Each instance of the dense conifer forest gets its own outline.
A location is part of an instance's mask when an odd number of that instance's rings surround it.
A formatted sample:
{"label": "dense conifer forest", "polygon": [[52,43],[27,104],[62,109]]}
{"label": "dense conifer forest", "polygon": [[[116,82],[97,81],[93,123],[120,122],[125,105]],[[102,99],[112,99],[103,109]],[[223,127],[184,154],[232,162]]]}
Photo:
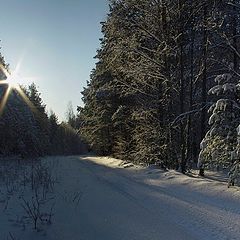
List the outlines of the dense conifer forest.
{"label": "dense conifer forest", "polygon": [[[2,29],[0,54],[0,240],[57,240],[160,240],[213,240],[240,239],[239,221],[240,217],[240,6],[240,0],[123,0],[26,1],[12,0],[4,2],[0,25]],[[65,120],[61,121],[64,113],[62,107],[67,99],[71,99],[65,111]],[[19,59],[23,43],[27,46]],[[36,82],[23,85],[31,78]],[[96,64],[94,69],[89,68],[89,63]],[[21,81],[22,76],[34,76]],[[48,108],[52,105],[56,112]],[[104,21],[100,22],[104,14]],[[98,42],[98,49],[94,54]]]}
{"label": "dense conifer forest", "polygon": [[188,168],[195,167],[198,161],[202,176],[204,167],[230,168],[235,161],[234,156],[238,156],[237,133],[237,128],[240,122],[238,101],[240,96],[239,77],[239,19],[240,1],[236,0],[227,1],[223,0],[210,1],[186,0],[175,1],[155,0],[112,0],[106,21],[101,23],[103,36],[101,40],[101,46],[96,54],[97,63],[91,74],[91,79],[83,92],[84,107],[79,107],[79,117],[81,124],[80,132],[84,138],[99,155],[111,155],[115,157],[141,163],[158,163],[163,166],[180,169],[184,174]]}
{"label": "dense conifer forest", "polygon": [[[68,111],[68,121],[60,123],[53,112],[48,113],[35,84],[20,87],[22,93],[1,83],[0,155],[18,154],[22,156],[54,154],[81,154],[86,147],[82,142],[82,138],[98,155],[109,155],[134,162],[146,164],[156,163],[165,168],[175,168],[184,173],[189,169],[198,166],[200,170],[200,175],[204,175],[204,168],[231,169],[239,158],[238,141],[240,133],[239,102],[240,93],[239,76],[239,16],[240,2],[236,0],[226,1],[199,1],[185,0],[175,1],[153,0],[123,0],[117,1],[111,0],[106,21],[101,23],[102,31],[101,45],[95,57],[97,62],[82,93],[83,106],[79,106],[77,116],[73,114],[72,106]],[[9,68],[1,55],[2,83]],[[23,102],[22,95],[29,100]]]}

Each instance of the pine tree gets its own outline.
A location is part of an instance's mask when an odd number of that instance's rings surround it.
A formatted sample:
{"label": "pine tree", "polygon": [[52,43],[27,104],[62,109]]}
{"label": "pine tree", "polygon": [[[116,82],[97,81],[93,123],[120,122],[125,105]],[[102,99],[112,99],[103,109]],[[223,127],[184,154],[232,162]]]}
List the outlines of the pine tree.
{"label": "pine tree", "polygon": [[230,72],[235,80],[238,73],[238,24],[239,14],[235,5],[240,3],[236,0],[231,2],[225,1],[195,1],[189,0],[173,1],[121,0],[119,1],[110,1],[110,9],[107,19],[102,25],[103,38],[101,40],[101,47],[97,52],[98,63],[92,73],[90,81],[83,92],[83,100],[85,105],[80,109],[79,117],[81,124],[81,132],[85,138],[96,151],[133,161],[148,163],[160,162],[169,167],[174,167],[185,173],[188,167],[196,163],[199,151],[198,146],[207,131],[207,109],[213,96],[207,96],[207,90],[213,86],[215,76]]}

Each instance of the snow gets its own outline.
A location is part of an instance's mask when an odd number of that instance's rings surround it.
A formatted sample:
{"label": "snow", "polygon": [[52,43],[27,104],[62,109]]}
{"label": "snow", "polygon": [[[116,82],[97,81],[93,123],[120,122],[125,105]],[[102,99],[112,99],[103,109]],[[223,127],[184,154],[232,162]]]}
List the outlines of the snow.
{"label": "snow", "polygon": [[[187,176],[172,170],[166,171],[160,169],[155,166],[144,167],[120,160],[106,157],[84,156],[73,156],[69,157],[52,157],[42,158],[41,163],[30,161],[24,164],[14,159],[0,160],[0,236],[0,240],[11,239],[28,240],[32,239],[61,240],[92,240],[96,239],[111,240],[134,240],[177,239],[181,240],[202,239],[231,240],[240,239],[240,229],[239,225],[240,219],[240,192],[238,187],[227,188],[226,176],[219,172],[206,172],[206,178],[198,177],[194,171]],[[50,222],[43,223],[39,221],[37,230],[35,230],[31,220],[23,217],[27,215],[22,206],[22,197],[30,201],[32,196],[31,183],[30,179],[33,165],[37,169],[47,169],[50,177],[51,187],[46,191],[46,202],[42,205],[41,212],[45,214],[44,216],[49,217],[51,207],[53,207],[53,215]],[[47,182],[46,178],[41,182],[38,178],[38,189],[43,189]]]}

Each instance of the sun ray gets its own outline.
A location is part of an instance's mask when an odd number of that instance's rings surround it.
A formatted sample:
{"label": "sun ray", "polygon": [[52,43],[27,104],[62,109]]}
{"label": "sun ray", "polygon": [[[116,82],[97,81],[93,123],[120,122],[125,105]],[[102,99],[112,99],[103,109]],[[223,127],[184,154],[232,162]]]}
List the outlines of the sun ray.
{"label": "sun ray", "polygon": [[2,100],[0,97],[0,116],[2,115],[7,102],[10,94],[12,90],[12,88],[8,86],[3,94]]}
{"label": "sun ray", "polygon": [[24,92],[20,86],[19,85],[15,87],[15,89],[19,94],[23,100],[29,107],[33,113],[37,113],[37,110],[33,103],[32,103],[28,97]]}
{"label": "sun ray", "polygon": [[2,79],[0,79],[1,83],[2,81],[6,81],[6,79],[9,75],[9,71],[5,68],[7,67],[3,67],[5,66],[0,63],[0,73],[1,71],[4,75],[4,78]]}
{"label": "sun ray", "polygon": [[24,59],[24,56],[22,56],[18,61],[16,67],[14,71],[14,73],[17,73],[18,74],[21,67],[22,63]]}
{"label": "sun ray", "polygon": [[0,80],[0,85],[8,85],[8,81],[6,80]]}
{"label": "sun ray", "polygon": [[[16,92],[28,106],[30,109],[34,114],[38,114],[38,110],[30,100],[21,87],[22,78],[19,75],[19,71],[21,67],[22,63],[24,59],[24,56],[22,56],[17,63],[16,67],[13,72],[11,72],[5,67],[1,64],[0,65],[0,72],[2,72],[2,78],[4,79],[0,79],[0,85],[6,86],[6,90],[5,88],[2,98],[0,94],[0,116],[1,116],[7,103],[7,102],[12,91]],[[35,79],[37,79],[32,77],[31,80]],[[29,79],[31,78],[26,78]]]}

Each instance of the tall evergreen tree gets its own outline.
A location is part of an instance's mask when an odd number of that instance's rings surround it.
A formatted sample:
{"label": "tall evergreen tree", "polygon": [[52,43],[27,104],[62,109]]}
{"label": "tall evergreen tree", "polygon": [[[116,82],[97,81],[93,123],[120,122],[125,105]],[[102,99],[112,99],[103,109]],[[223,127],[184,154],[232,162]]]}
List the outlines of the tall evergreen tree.
{"label": "tall evergreen tree", "polygon": [[209,111],[211,115],[209,119],[209,124],[211,127],[207,133],[201,144],[201,151],[199,157],[199,161],[200,175],[204,175],[204,167],[212,168],[217,167],[228,168],[232,165],[231,158],[231,153],[236,149],[237,143],[237,126],[240,120],[239,117],[238,105],[236,101],[236,97],[237,89],[236,84],[230,82],[231,78],[231,74],[224,74],[216,76],[216,80],[217,85],[210,89],[209,93],[217,95],[221,99],[219,99],[210,107]]}
{"label": "tall evergreen tree", "polygon": [[101,40],[101,47],[97,53],[98,62],[91,75],[91,79],[83,93],[83,99],[85,106],[80,109],[79,118],[81,123],[81,131],[85,138],[97,152],[146,163],[160,162],[170,167],[175,167],[185,173],[188,167],[196,162],[199,151],[198,146],[207,130],[207,109],[213,97],[207,95],[207,90],[213,86],[215,77],[229,72],[236,81],[238,75],[239,45],[237,34],[239,30],[238,24],[239,14],[236,9],[240,1],[204,1],[192,0],[170,1],[159,0],[149,1],[121,0],[119,1],[110,1],[110,9],[107,19],[102,25],[103,38]]}

